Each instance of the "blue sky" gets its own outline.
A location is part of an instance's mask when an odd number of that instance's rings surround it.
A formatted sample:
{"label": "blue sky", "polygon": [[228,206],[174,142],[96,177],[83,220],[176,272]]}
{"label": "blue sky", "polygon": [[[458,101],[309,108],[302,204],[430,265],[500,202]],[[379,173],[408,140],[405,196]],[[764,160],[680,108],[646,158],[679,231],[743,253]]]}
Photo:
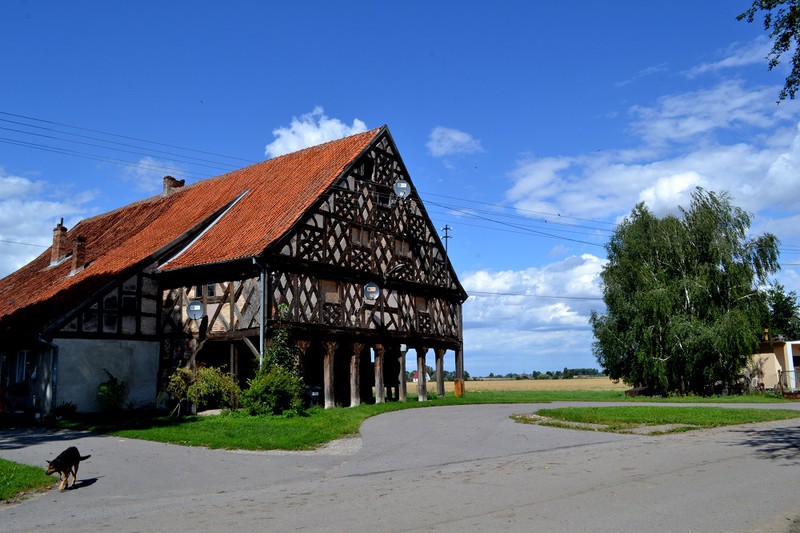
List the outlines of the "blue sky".
{"label": "blue sky", "polygon": [[60,217],[70,227],[79,220],[157,193],[166,172],[191,182],[294,149],[387,123],[436,227],[452,226],[448,253],[471,298],[464,305],[465,369],[472,375],[597,366],[591,351],[590,311],[604,311],[598,277],[612,227],[641,200],[659,215],[676,212],[696,186],[731,194],[735,204],[753,213],[753,233],[773,232],[780,238],[783,268],[777,278],[789,290],[800,290],[798,223],[799,110],[796,101],[775,104],[787,70],[768,71],[764,59],[770,46],[761,25],[735,21],[750,0],[573,1],[235,2],[68,2],[5,0],[0,7],[0,275],[6,275],[43,251]]}

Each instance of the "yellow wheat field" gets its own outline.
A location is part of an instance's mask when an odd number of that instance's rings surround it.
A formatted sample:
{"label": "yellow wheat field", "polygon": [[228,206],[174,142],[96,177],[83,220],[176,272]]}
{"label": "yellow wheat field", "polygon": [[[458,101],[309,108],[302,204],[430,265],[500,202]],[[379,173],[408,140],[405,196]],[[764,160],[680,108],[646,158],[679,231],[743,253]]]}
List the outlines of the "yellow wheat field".
{"label": "yellow wheat field", "polygon": [[[630,387],[621,382],[615,382],[606,377],[584,378],[540,380],[487,379],[469,380],[465,382],[465,391],[550,391],[554,390],[571,391],[577,390],[596,391],[620,391],[629,389]],[[436,392],[436,381],[429,381],[427,385],[427,390]],[[451,393],[454,389],[453,382],[445,382],[445,391]],[[408,389],[413,391],[417,387],[417,383],[408,383]]]}

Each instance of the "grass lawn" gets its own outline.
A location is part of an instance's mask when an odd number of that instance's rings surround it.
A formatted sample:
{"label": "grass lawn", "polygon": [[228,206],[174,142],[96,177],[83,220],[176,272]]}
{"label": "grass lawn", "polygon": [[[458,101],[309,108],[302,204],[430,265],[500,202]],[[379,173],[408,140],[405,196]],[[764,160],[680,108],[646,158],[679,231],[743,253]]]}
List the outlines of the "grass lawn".
{"label": "grass lawn", "polygon": [[633,432],[649,434],[659,434],[707,428],[789,419],[800,418],[800,411],[777,409],[729,408],[709,406],[664,406],[642,405],[634,406],[594,407],[543,409],[539,410],[533,415],[518,415],[513,418],[520,422],[600,431],[623,432]]}
{"label": "grass lawn", "polygon": [[53,477],[45,475],[43,468],[26,465],[0,459],[0,502],[7,502],[24,493],[36,491],[43,491],[49,489],[55,482]]}

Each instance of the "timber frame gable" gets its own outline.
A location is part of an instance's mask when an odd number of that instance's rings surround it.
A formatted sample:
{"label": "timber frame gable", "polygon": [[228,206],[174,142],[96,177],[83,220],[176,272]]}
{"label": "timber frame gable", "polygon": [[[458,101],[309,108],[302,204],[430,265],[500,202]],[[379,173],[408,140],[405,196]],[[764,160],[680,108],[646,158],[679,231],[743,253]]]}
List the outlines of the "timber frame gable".
{"label": "timber frame gable", "polygon": [[[279,250],[275,256],[267,251],[265,258],[272,267],[283,271],[312,272],[313,276],[291,276],[285,273],[277,277],[272,295],[275,303],[288,305],[289,321],[320,324],[326,327],[376,330],[383,327],[390,332],[415,332],[422,338],[457,341],[460,335],[460,304],[467,298],[447,258],[442,244],[411,181],[388,130],[384,130],[376,139],[333,184],[305,216],[273,248]],[[380,287],[381,312],[364,303],[364,286],[372,281]],[[393,186],[399,180],[407,181],[412,191],[402,200],[393,193]]]}

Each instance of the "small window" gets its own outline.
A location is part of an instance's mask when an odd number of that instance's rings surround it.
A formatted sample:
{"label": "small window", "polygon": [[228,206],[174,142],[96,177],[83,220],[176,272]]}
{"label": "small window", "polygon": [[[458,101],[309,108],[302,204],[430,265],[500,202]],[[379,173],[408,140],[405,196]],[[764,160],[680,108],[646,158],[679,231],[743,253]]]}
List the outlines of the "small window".
{"label": "small window", "polygon": [[110,313],[103,314],[103,333],[116,333],[118,330],[119,319],[118,315]]}
{"label": "small window", "polygon": [[351,239],[353,244],[364,247],[369,247],[370,241],[370,233],[368,229],[361,227],[353,226],[351,232]]}
{"label": "small window", "polygon": [[409,241],[403,239],[395,238],[395,253],[400,256],[407,257],[411,257],[411,245]]}
{"label": "small window", "polygon": [[122,299],[122,309],[126,311],[135,311],[137,307],[136,303],[137,301],[136,296],[124,295]]}
{"label": "small window", "polygon": [[323,301],[326,303],[339,303],[339,297],[338,286],[335,281],[325,280],[321,280],[320,283],[321,290],[323,297]]}
{"label": "small window", "polygon": [[198,285],[194,287],[194,298],[202,298],[205,292],[205,297],[214,297],[216,294],[216,284],[207,284],[203,285]]}
{"label": "small window", "polygon": [[386,208],[390,207],[392,194],[388,188],[379,187],[376,192],[376,201],[378,207]]}
{"label": "small window", "polygon": [[105,297],[103,302],[103,306],[105,310],[119,310],[119,300],[116,291],[113,292]]}

